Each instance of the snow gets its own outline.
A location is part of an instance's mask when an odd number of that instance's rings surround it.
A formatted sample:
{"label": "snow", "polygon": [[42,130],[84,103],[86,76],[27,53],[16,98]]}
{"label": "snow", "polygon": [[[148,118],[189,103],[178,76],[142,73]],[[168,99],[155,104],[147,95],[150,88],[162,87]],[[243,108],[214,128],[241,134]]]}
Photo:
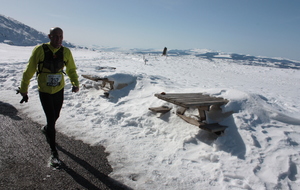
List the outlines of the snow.
{"label": "snow", "polygon": [[[109,154],[108,159],[113,169],[111,177],[134,189],[156,189],[160,190],[189,189],[256,189],[300,189],[299,165],[300,124],[300,103],[298,98],[300,90],[300,69],[296,67],[290,67],[271,62],[260,64],[245,60],[221,59],[206,59],[192,55],[182,55],[165,57],[153,54],[139,54],[120,52],[110,52],[92,51],[85,49],[72,49],[80,77],[81,87],[79,93],[72,93],[70,81],[66,77],[65,100],[61,115],[57,123],[57,131],[88,143],[93,146],[100,145],[104,146]],[[20,104],[21,97],[15,94],[33,47],[18,47],[0,43],[0,82],[1,101],[11,104],[40,124],[45,125],[45,117],[38,96],[36,80],[33,76],[29,90],[29,103]],[[228,126],[224,135],[217,138],[207,132],[185,122],[174,113],[178,107],[174,105],[158,99],[153,94],[162,92],[199,92],[228,99],[229,103],[222,107],[222,111],[218,110],[208,114],[208,121],[217,121],[221,124]],[[111,91],[109,99],[103,96],[103,91],[96,88],[82,88],[83,84],[87,86],[96,86],[95,82],[82,77],[83,73],[116,80],[116,84],[127,83],[127,87]],[[147,108],[166,105],[172,108],[171,112],[163,115],[153,113]],[[187,113],[191,115],[198,112],[189,109]],[[106,66],[117,68],[115,69],[98,69]],[[232,116],[224,114],[233,111]],[[148,60],[145,65],[144,58]]]}

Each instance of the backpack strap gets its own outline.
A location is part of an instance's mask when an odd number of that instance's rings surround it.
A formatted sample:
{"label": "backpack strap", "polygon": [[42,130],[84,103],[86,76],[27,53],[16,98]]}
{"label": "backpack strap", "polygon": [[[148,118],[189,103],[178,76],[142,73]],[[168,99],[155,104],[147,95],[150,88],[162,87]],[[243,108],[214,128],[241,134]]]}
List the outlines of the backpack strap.
{"label": "backpack strap", "polygon": [[[37,72],[36,74],[38,75],[43,72],[44,64],[46,60],[49,61],[53,60],[53,59],[57,57],[55,56],[61,56],[59,57],[63,60],[64,56],[63,55],[64,47],[62,46],[54,55],[53,53],[49,48],[47,44],[42,44],[42,45],[44,52],[44,60],[39,62],[37,68]],[[65,74],[67,74],[62,70],[61,72]],[[65,66],[66,64],[66,62],[64,61],[63,62]],[[52,73],[54,72],[50,72],[48,73]]]}

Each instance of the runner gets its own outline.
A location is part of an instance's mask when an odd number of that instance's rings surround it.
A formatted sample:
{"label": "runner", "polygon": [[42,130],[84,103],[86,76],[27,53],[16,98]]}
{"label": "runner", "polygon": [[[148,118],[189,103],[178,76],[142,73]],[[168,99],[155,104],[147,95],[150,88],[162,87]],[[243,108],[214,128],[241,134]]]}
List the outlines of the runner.
{"label": "runner", "polygon": [[79,87],[78,76],[76,70],[76,66],[70,49],[62,46],[63,36],[63,30],[58,27],[50,28],[49,38],[50,42],[36,46],[33,51],[28,63],[27,67],[24,72],[19,91],[23,98],[20,103],[28,102],[28,87],[31,79],[35,73],[37,73],[38,87],[40,100],[47,119],[47,125],[42,127],[42,131],[45,135],[48,143],[49,143],[51,151],[50,164],[55,167],[61,164],[56,147],[55,136],[56,136],[55,125],[60,113],[62,107],[64,96],[64,87],[65,85],[63,68],[66,67],[66,72],[73,86],[72,88],[72,92],[79,92]]}

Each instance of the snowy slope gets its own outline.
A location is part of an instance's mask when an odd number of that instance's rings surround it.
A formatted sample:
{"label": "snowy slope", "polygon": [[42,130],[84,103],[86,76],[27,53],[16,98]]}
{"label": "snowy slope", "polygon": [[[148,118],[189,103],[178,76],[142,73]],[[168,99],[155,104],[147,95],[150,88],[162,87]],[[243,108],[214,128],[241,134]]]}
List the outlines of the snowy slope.
{"label": "snowy slope", "polygon": [[[14,19],[0,14],[0,43],[5,43],[18,46],[33,46],[42,43],[48,42],[49,40],[47,35],[32,28]],[[69,47],[76,47],[72,44],[64,41],[62,45]]]}
{"label": "snowy slope", "polygon": [[[120,90],[112,91],[109,99],[103,98],[103,92],[94,88],[82,88],[78,94],[72,94],[70,90],[71,86],[68,80],[65,90],[65,100],[62,112],[56,127],[61,132],[92,145],[102,145],[106,147],[106,151],[110,153],[108,159],[114,170],[111,177],[135,189],[172,189],[251,189],[255,190],[266,189],[300,189],[299,165],[300,141],[300,104],[298,99],[300,90],[300,71],[297,67],[298,62],[293,62],[294,67],[288,67],[281,63],[269,61],[259,64],[252,61],[223,58],[215,58],[207,59],[194,54],[170,56],[166,58],[154,53],[149,54],[94,51],[78,49],[72,49],[78,68],[79,75],[88,74],[110,77],[122,82],[128,82],[128,86]],[[230,117],[223,117],[222,113],[213,113],[209,115],[209,120],[217,120],[222,124],[228,126],[223,136],[216,138],[192,125],[185,122],[174,114],[177,107],[156,98],[153,94],[162,92],[200,92],[228,99],[229,103],[223,107],[223,112],[234,111]],[[36,79],[32,79],[29,91],[29,102],[25,104],[19,104],[21,97],[13,91],[19,86],[22,74],[33,47],[18,47],[0,44],[0,101],[6,102],[13,105],[20,111],[26,113],[41,125],[45,124],[45,119],[38,97]],[[163,105],[167,105],[173,108],[170,113],[162,115],[151,113],[148,108]],[[81,85],[95,86],[95,83],[80,76]],[[117,67],[117,70],[98,70],[103,66]],[[198,113],[190,109],[187,113],[192,115]],[[148,60],[146,65],[144,59]]]}

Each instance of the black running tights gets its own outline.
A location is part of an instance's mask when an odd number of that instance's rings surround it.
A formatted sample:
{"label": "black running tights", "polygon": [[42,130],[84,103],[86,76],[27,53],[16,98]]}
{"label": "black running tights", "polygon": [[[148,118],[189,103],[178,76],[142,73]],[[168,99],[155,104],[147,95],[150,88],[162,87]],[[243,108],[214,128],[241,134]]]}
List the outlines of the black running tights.
{"label": "black running tights", "polygon": [[56,133],[55,128],[55,124],[60,115],[60,111],[62,107],[64,96],[64,89],[63,89],[58,92],[54,94],[50,94],[42,92],[39,92],[40,100],[44,111],[46,116],[47,122],[46,132],[49,138],[49,144],[52,152],[56,152],[56,144],[55,139]]}

